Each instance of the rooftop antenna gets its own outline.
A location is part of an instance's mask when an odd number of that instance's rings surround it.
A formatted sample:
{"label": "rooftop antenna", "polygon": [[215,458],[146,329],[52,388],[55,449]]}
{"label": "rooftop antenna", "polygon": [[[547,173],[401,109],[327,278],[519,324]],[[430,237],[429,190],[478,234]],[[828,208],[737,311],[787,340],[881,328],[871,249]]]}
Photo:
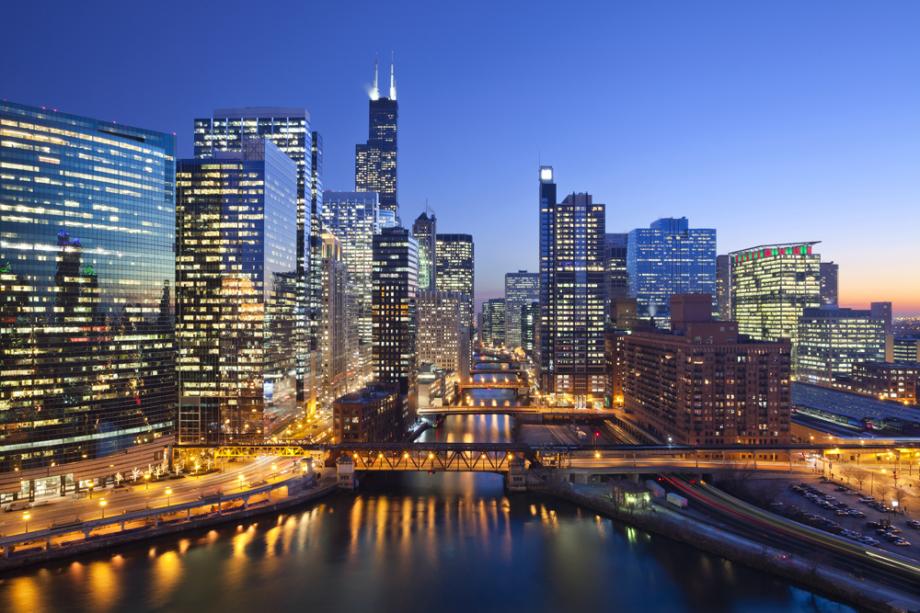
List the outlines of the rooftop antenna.
{"label": "rooftop antenna", "polygon": [[392,101],[397,99],[395,79],[395,52],[391,51],[390,83],[389,97]]}
{"label": "rooftop antenna", "polygon": [[375,60],[374,77],[373,86],[370,93],[370,99],[375,101],[379,99],[379,89],[378,85],[379,67],[379,59],[375,54]]}

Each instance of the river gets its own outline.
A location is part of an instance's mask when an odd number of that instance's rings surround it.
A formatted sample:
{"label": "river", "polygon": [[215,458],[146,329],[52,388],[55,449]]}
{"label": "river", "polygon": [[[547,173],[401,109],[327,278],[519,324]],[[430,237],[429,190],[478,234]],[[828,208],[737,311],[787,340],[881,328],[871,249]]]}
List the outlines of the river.
{"label": "river", "polygon": [[[529,612],[582,611],[847,611],[851,609],[741,566],[597,516],[566,503],[527,494],[506,496],[498,474],[416,474],[367,476],[357,494],[339,494],[294,513],[172,538],[29,571],[0,580],[0,610],[36,613],[83,611],[96,613],[157,611],[187,613],[254,611],[277,613],[308,611],[462,612],[525,610]],[[428,440],[508,440],[513,424],[508,416],[453,417],[438,431],[424,434]]]}

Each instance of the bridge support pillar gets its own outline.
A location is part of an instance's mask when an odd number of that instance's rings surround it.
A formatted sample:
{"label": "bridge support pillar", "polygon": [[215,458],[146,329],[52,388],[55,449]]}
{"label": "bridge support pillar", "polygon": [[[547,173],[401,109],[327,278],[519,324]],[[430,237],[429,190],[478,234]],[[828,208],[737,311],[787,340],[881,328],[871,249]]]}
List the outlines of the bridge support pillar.
{"label": "bridge support pillar", "polygon": [[337,479],[338,487],[342,489],[354,490],[356,486],[356,482],[354,474],[354,461],[349,455],[341,455],[336,459]]}
{"label": "bridge support pillar", "polygon": [[523,459],[515,457],[509,461],[509,470],[505,477],[505,481],[506,489],[510,492],[523,492],[527,490],[526,475],[526,471]]}

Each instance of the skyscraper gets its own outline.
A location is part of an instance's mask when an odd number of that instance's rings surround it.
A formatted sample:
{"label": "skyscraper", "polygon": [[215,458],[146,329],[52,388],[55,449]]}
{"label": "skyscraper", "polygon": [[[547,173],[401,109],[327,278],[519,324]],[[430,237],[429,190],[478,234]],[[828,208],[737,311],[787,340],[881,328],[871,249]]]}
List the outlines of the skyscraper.
{"label": "skyscraper", "polygon": [[505,274],[505,303],[503,339],[506,347],[512,350],[522,346],[521,331],[521,313],[523,308],[530,303],[539,301],[539,273],[530,273],[523,270]]}
{"label": "skyscraper", "polygon": [[333,400],[348,391],[350,370],[353,366],[351,350],[357,341],[356,331],[348,320],[349,284],[347,269],[343,256],[341,241],[332,232],[323,232],[321,239],[322,249],[313,261],[321,270],[321,331],[322,381],[322,401],[325,406]]}
{"label": "skyscraper", "polygon": [[604,253],[605,271],[608,301],[628,296],[629,289],[627,265],[628,233],[606,233],[604,240]]}
{"label": "skyscraper", "polygon": [[378,383],[397,384],[403,403],[403,423],[408,424],[414,420],[416,372],[417,368],[417,277],[418,273],[417,244],[407,229],[398,227],[384,229],[373,237],[373,290],[372,297],[373,351],[374,374]]}
{"label": "skyscraper", "polygon": [[466,317],[465,321],[468,331],[472,330],[474,319],[473,305],[474,293],[474,247],[472,235],[467,234],[436,234],[436,286],[438,290],[443,291],[458,292],[464,295]]}
{"label": "skyscraper", "polygon": [[838,278],[839,266],[834,262],[820,262],[820,288],[822,305],[834,307],[838,306]]}
{"label": "skyscraper", "polygon": [[[241,151],[243,142],[250,139],[268,139],[297,165],[297,206],[296,239],[298,298],[299,302],[297,329],[292,341],[298,352],[297,398],[300,403],[310,400],[317,384],[318,368],[320,282],[316,276],[320,269],[310,269],[310,254],[319,250],[321,241],[316,217],[321,207],[322,171],[322,142],[319,134],[310,130],[310,115],[305,108],[275,107],[244,107],[214,110],[213,116],[194,120],[194,157],[199,158],[212,158],[219,151]],[[318,240],[310,241],[314,233]]]}
{"label": "skyscraper", "polygon": [[717,312],[720,320],[729,322],[732,318],[731,297],[731,260],[730,255],[717,255],[716,266],[716,294]]}
{"label": "skyscraper", "polygon": [[884,320],[872,316],[871,310],[860,310],[824,306],[820,308],[806,308],[798,321],[797,343],[794,369],[797,379],[818,384],[832,384],[838,379],[849,378],[854,365],[861,362],[885,362],[886,337]]}
{"label": "skyscraper", "polygon": [[418,327],[417,345],[418,353],[418,364],[432,364],[439,368],[455,372],[464,380],[469,376],[469,356],[470,352],[468,331],[465,322],[465,302],[462,294],[455,292],[444,292],[433,290],[420,290],[417,299]]}
{"label": "skyscraper", "polygon": [[480,339],[483,344],[490,347],[500,347],[505,345],[505,300],[500,298],[486,300],[482,305]]}
{"label": "skyscraper", "polygon": [[[173,311],[175,216],[174,185],[175,178],[174,137],[163,133],[17,104],[0,101],[0,227],[0,471],[42,466],[110,453],[173,432],[176,396]],[[63,485],[62,477],[54,473],[42,487],[55,490]]]}
{"label": "skyscraper", "polygon": [[605,205],[594,203],[590,194],[571,194],[561,203],[557,203],[552,167],[542,166],[539,173],[540,185],[540,297],[539,352],[540,384],[544,393],[568,394],[601,398],[605,390],[605,376],[604,337],[606,293],[605,283],[604,242]]}
{"label": "skyscraper", "polygon": [[413,234],[418,242],[419,250],[419,287],[421,291],[432,290],[436,289],[436,218],[434,214],[430,216],[424,211],[415,221],[413,225]]}
{"label": "skyscraper", "polygon": [[391,211],[398,216],[397,179],[397,139],[398,105],[396,95],[395,68],[392,62],[390,68],[390,84],[388,97],[381,97],[378,85],[378,68],[375,62],[374,84],[370,93],[369,112],[369,135],[366,143],[356,145],[355,162],[355,190],[359,192],[378,192],[381,209]]}
{"label": "skyscraper", "polygon": [[759,246],[731,253],[731,301],[734,320],[739,323],[739,332],[755,339],[765,340],[792,339],[794,354],[799,320],[805,308],[816,308],[821,305],[820,284],[820,256],[812,251],[816,242],[807,242]]}
{"label": "skyscraper", "polygon": [[290,341],[296,328],[299,283],[296,270],[297,169],[295,163],[268,140],[244,140],[240,152],[215,152],[213,158],[180,160],[177,171],[176,256],[178,368],[180,376],[179,442],[191,443],[260,442],[264,434],[263,416],[270,408],[291,415],[296,408],[296,352]]}
{"label": "skyscraper", "polygon": [[537,334],[537,326],[540,314],[539,302],[535,301],[523,306],[521,310],[521,327],[520,331],[521,339],[521,347],[528,356],[533,356],[535,351]]}
{"label": "skyscraper", "polygon": [[670,295],[703,293],[716,296],[716,229],[690,228],[687,218],[663,218],[655,221],[649,227],[632,230],[628,235],[627,264],[630,294],[637,299],[638,315],[643,318],[652,317],[661,328],[667,325]]}
{"label": "skyscraper", "polygon": [[322,223],[325,230],[334,234],[341,243],[343,259],[348,273],[349,282],[348,291],[351,295],[349,302],[351,311],[347,317],[349,325],[356,328],[357,341],[349,361],[355,370],[358,382],[363,382],[371,376],[372,321],[371,317],[373,258],[373,237],[378,231],[379,196],[374,191],[365,193],[325,191],[323,198]]}

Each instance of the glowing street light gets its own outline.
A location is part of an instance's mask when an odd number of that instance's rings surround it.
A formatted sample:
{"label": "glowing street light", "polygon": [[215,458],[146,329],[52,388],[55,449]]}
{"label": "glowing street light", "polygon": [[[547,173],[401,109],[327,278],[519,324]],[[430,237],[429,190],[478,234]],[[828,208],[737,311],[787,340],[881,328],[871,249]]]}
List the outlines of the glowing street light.
{"label": "glowing street light", "polygon": [[167,498],[167,506],[170,506],[170,498],[173,492],[173,491],[170,487],[166,487],[165,492],[165,494]]}
{"label": "glowing street light", "polygon": [[145,486],[145,491],[149,491],[149,482],[151,478],[151,474],[148,472],[144,474]]}
{"label": "glowing street light", "polygon": [[244,485],[245,479],[245,478],[243,474],[238,475],[238,479],[240,486],[240,490],[242,493]]}
{"label": "glowing street light", "polygon": [[103,520],[105,517],[105,509],[108,503],[107,502],[105,498],[103,498],[99,500],[99,504],[101,511],[101,516]]}
{"label": "glowing street light", "polygon": [[25,532],[29,532],[28,523],[31,518],[31,515],[29,511],[25,511],[22,516],[23,520],[25,523]]}

